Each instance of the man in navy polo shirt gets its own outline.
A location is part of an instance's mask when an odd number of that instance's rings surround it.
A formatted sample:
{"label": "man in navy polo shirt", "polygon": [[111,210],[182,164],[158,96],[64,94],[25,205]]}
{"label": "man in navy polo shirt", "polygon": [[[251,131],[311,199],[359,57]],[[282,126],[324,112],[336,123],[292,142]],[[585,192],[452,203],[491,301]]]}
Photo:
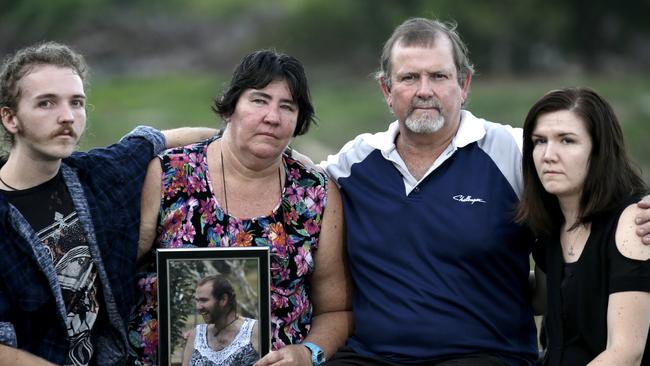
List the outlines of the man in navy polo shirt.
{"label": "man in navy polo shirt", "polygon": [[[433,20],[418,18],[408,20],[399,26],[384,46],[378,79],[387,104],[397,119],[385,132],[361,135],[345,145],[340,152],[321,164],[340,186],[344,205],[350,271],[356,286],[353,304],[355,331],[345,347],[335,354],[328,365],[533,365],[538,353],[528,285],[529,260],[533,239],[528,230],[513,223],[513,212],[522,190],[521,163],[522,130],[476,118],[462,107],[467,100],[473,73],[466,47],[452,25]],[[650,232],[650,224],[639,228]],[[645,222],[650,216],[646,209]]]}

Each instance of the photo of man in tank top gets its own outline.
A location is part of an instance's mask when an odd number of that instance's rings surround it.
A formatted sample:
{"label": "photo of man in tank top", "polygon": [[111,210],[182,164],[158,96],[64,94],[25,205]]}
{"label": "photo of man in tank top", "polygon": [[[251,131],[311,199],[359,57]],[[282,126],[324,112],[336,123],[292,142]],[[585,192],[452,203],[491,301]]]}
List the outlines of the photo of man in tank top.
{"label": "photo of man in tank top", "polygon": [[256,320],[238,315],[236,294],[232,285],[225,276],[219,275],[206,276],[198,281],[195,293],[196,310],[203,318],[206,324],[198,324],[188,337],[183,356],[183,366],[202,366],[251,365],[259,359],[258,327],[256,327]]}

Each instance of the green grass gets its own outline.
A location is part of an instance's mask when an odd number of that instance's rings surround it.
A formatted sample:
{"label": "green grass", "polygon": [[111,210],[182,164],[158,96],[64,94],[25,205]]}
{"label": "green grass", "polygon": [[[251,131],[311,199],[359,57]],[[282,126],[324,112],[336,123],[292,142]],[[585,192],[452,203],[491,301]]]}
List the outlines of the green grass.
{"label": "green grass", "polygon": [[[221,122],[210,109],[213,97],[221,90],[226,77],[208,74],[187,74],[183,75],[101,78],[94,80],[89,90],[89,101],[93,106],[89,112],[89,123],[82,148],[110,144],[138,124],[146,124],[163,129],[187,125],[219,127]],[[479,76],[474,78],[467,108],[476,115],[492,121],[521,126],[529,107],[548,90],[560,87],[582,85],[592,87],[611,102],[622,124],[631,158],[643,168],[646,181],[650,181],[650,134],[647,122],[650,118],[650,75],[634,75],[623,77],[595,78],[574,77],[548,78],[491,79]],[[293,145],[317,161],[338,150],[344,143],[360,133],[382,131],[393,118],[387,110],[382,94],[374,80],[365,78],[355,80],[335,78],[320,75],[311,79],[312,95],[318,118],[318,126],[314,126],[307,135],[297,138]]]}
{"label": "green grass", "polygon": [[474,114],[491,120],[514,125],[520,127],[523,123],[529,107],[547,91],[563,87],[580,86],[591,87],[609,101],[618,117],[623,129],[628,150],[633,161],[642,168],[646,182],[650,182],[650,129],[647,124],[650,119],[650,75],[630,75],[632,76],[601,78],[567,77],[560,79],[528,79],[506,80],[475,80],[471,92],[469,108]]}
{"label": "green grass", "polygon": [[150,125],[162,129],[174,128],[185,125],[204,126],[215,126],[220,123],[210,109],[213,98],[221,87],[222,79],[212,75],[172,75],[168,76],[129,78],[103,78],[93,82],[88,92],[90,106],[88,114],[88,125],[82,148],[105,145],[115,141],[131,129],[140,124]]}

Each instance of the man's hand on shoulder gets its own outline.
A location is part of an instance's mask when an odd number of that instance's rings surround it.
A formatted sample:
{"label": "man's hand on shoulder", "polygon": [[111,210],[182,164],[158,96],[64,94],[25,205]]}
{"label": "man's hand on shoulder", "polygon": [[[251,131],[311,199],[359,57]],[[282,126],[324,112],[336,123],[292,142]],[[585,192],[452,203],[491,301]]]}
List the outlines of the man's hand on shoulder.
{"label": "man's hand on shoulder", "polygon": [[306,168],[319,171],[323,173],[325,173],[325,172],[322,167],[321,167],[313,162],[310,158],[294,149],[291,149],[290,157],[304,165]]}
{"label": "man's hand on shoulder", "polygon": [[174,129],[161,131],[165,137],[166,141],[166,148],[171,148],[183,146],[195,143],[209,138],[219,133],[221,131],[213,128],[201,127],[183,127]]}
{"label": "man's hand on shoulder", "polygon": [[635,218],[635,222],[637,226],[636,232],[639,237],[642,237],[642,242],[647,245],[650,245],[650,195],[646,195],[642,200],[637,203],[637,206],[642,209],[640,213],[637,214]]}

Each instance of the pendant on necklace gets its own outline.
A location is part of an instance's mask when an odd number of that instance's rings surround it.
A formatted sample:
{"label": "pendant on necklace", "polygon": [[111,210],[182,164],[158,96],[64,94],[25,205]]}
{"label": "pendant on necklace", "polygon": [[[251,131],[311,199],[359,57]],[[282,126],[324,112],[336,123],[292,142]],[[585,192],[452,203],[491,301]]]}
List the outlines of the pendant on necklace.
{"label": "pendant on necklace", "polygon": [[571,246],[568,251],[568,255],[571,256],[573,256],[574,255],[573,246]]}

